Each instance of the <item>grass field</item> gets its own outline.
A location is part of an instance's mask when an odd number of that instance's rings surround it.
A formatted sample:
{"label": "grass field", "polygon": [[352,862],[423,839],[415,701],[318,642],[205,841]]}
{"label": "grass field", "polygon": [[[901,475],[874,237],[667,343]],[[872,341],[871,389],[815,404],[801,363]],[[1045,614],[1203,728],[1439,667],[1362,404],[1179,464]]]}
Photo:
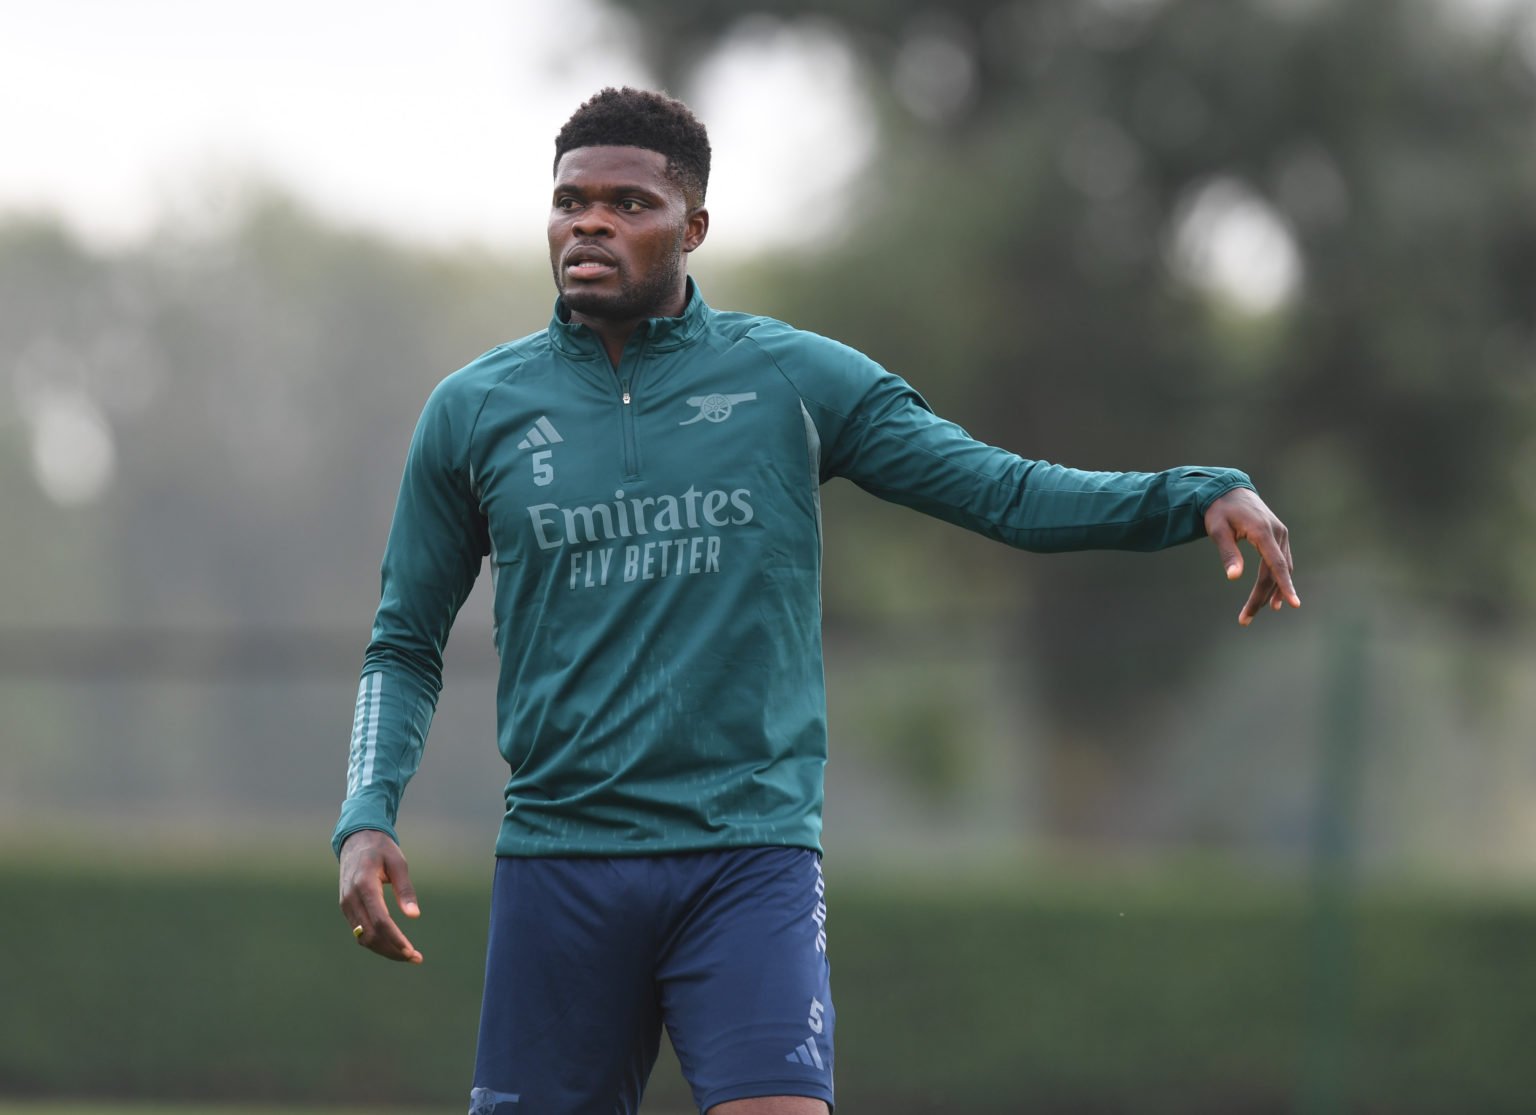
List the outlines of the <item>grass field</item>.
{"label": "grass field", "polygon": [[[0,1115],[381,1115],[377,1109],[342,1108],[302,1108],[133,1104],[113,1105],[102,1103],[17,1103],[0,1101]],[[444,1111],[429,1111],[418,1109],[390,1109],[386,1115],[445,1115]],[[680,1112],[651,1112],[647,1107],[643,1115],[684,1115]],[[458,1115],[458,1109],[453,1109],[452,1115]]]}
{"label": "grass field", "polygon": [[[103,1102],[16,1102],[0,1101],[0,1115],[363,1115],[363,1109],[206,1106],[191,1104],[162,1105],[154,1104],[111,1104]],[[389,1115],[441,1115],[420,1110],[402,1110]]]}

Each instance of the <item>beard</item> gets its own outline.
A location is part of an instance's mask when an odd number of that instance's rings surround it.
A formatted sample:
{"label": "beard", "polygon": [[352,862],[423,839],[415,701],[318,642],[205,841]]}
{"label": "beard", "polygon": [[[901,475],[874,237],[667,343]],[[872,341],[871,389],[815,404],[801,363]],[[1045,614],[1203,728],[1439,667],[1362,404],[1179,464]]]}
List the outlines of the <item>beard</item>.
{"label": "beard", "polygon": [[658,312],[667,307],[677,295],[683,270],[682,255],[682,235],[680,231],[674,249],[667,252],[663,263],[648,273],[637,277],[622,262],[617,267],[617,288],[596,289],[582,282],[568,282],[558,262],[552,265],[554,280],[559,294],[567,309],[591,318],[618,321],[632,321],[658,316]]}

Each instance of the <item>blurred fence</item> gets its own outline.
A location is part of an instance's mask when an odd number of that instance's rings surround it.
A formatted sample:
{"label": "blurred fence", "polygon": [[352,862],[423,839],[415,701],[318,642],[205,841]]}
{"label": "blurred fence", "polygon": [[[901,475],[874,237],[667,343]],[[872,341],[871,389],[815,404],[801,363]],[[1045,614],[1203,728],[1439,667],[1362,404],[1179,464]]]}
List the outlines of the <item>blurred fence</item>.
{"label": "blurred fence", "polygon": [[[1353,853],[1366,876],[1466,880],[1524,877],[1536,863],[1536,756],[1528,737],[1536,715],[1536,650],[1523,641],[1473,641],[1464,632],[1365,609],[1347,593],[1310,581],[1306,611],[1226,636],[1177,688],[1138,709],[1092,710],[1109,724],[1106,738],[1088,738],[1048,714],[1037,664],[1050,645],[1015,617],[828,618],[826,657],[833,746],[827,774],[827,840],[832,855],[946,872],[953,857],[1085,849],[1111,856],[1203,855],[1297,873],[1307,870],[1338,747],[1354,749],[1346,813]],[[0,840],[10,847],[89,844],[106,831],[115,842],[159,847],[183,834],[253,832],[291,852],[321,853],[341,795],[351,693],[365,637],[356,630],[276,625],[244,628],[0,628]],[[402,832],[419,844],[435,841],[455,856],[482,854],[493,838],[506,769],[495,750],[495,664],[488,633],[465,620],[448,648],[444,691],[425,762],[405,801]],[[1083,623],[1103,625],[1103,670],[1154,668],[1160,633],[1089,615]],[[1347,742],[1330,726],[1339,696],[1338,615],[1357,615],[1346,695],[1358,703]],[[1215,608],[1203,593],[1165,601],[1169,611]]]}

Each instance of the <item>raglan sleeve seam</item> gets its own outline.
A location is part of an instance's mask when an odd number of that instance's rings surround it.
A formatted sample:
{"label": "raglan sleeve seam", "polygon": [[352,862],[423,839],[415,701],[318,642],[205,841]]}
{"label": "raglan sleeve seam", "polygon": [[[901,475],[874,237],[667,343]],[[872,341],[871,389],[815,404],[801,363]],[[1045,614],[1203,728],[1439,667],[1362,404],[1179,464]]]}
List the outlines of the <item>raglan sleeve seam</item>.
{"label": "raglan sleeve seam", "polygon": [[[816,414],[811,407],[829,413],[845,423],[852,420],[852,416],[812,395],[808,394],[801,386],[799,382],[782,364],[767,346],[762,343],[757,337],[749,333],[745,337],[768,362],[802,402],[802,407],[807,401],[813,405],[805,408],[813,423],[817,424],[817,434],[825,444],[827,440],[826,433],[816,421]],[[829,474],[824,471],[820,478],[824,481],[836,473]],[[821,460],[825,461],[827,457],[823,456]]]}
{"label": "raglan sleeve seam", "polygon": [[[475,496],[477,503],[481,499],[473,466],[474,456],[474,443],[482,419],[488,407],[490,399],[497,389],[507,384],[524,366],[524,361],[520,358],[502,375],[484,389],[479,402],[475,409],[465,437],[464,448],[465,459],[464,466],[465,477],[469,491]],[[492,354],[501,349],[490,350]]]}

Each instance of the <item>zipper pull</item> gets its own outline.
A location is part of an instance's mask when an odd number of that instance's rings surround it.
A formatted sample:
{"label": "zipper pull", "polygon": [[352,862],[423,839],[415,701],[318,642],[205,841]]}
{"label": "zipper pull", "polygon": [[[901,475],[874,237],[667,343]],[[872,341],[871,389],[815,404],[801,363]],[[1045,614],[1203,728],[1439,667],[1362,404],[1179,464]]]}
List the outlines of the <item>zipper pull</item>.
{"label": "zipper pull", "polygon": [[622,403],[628,406],[631,402],[631,394],[626,383],[621,384],[622,396]]}

